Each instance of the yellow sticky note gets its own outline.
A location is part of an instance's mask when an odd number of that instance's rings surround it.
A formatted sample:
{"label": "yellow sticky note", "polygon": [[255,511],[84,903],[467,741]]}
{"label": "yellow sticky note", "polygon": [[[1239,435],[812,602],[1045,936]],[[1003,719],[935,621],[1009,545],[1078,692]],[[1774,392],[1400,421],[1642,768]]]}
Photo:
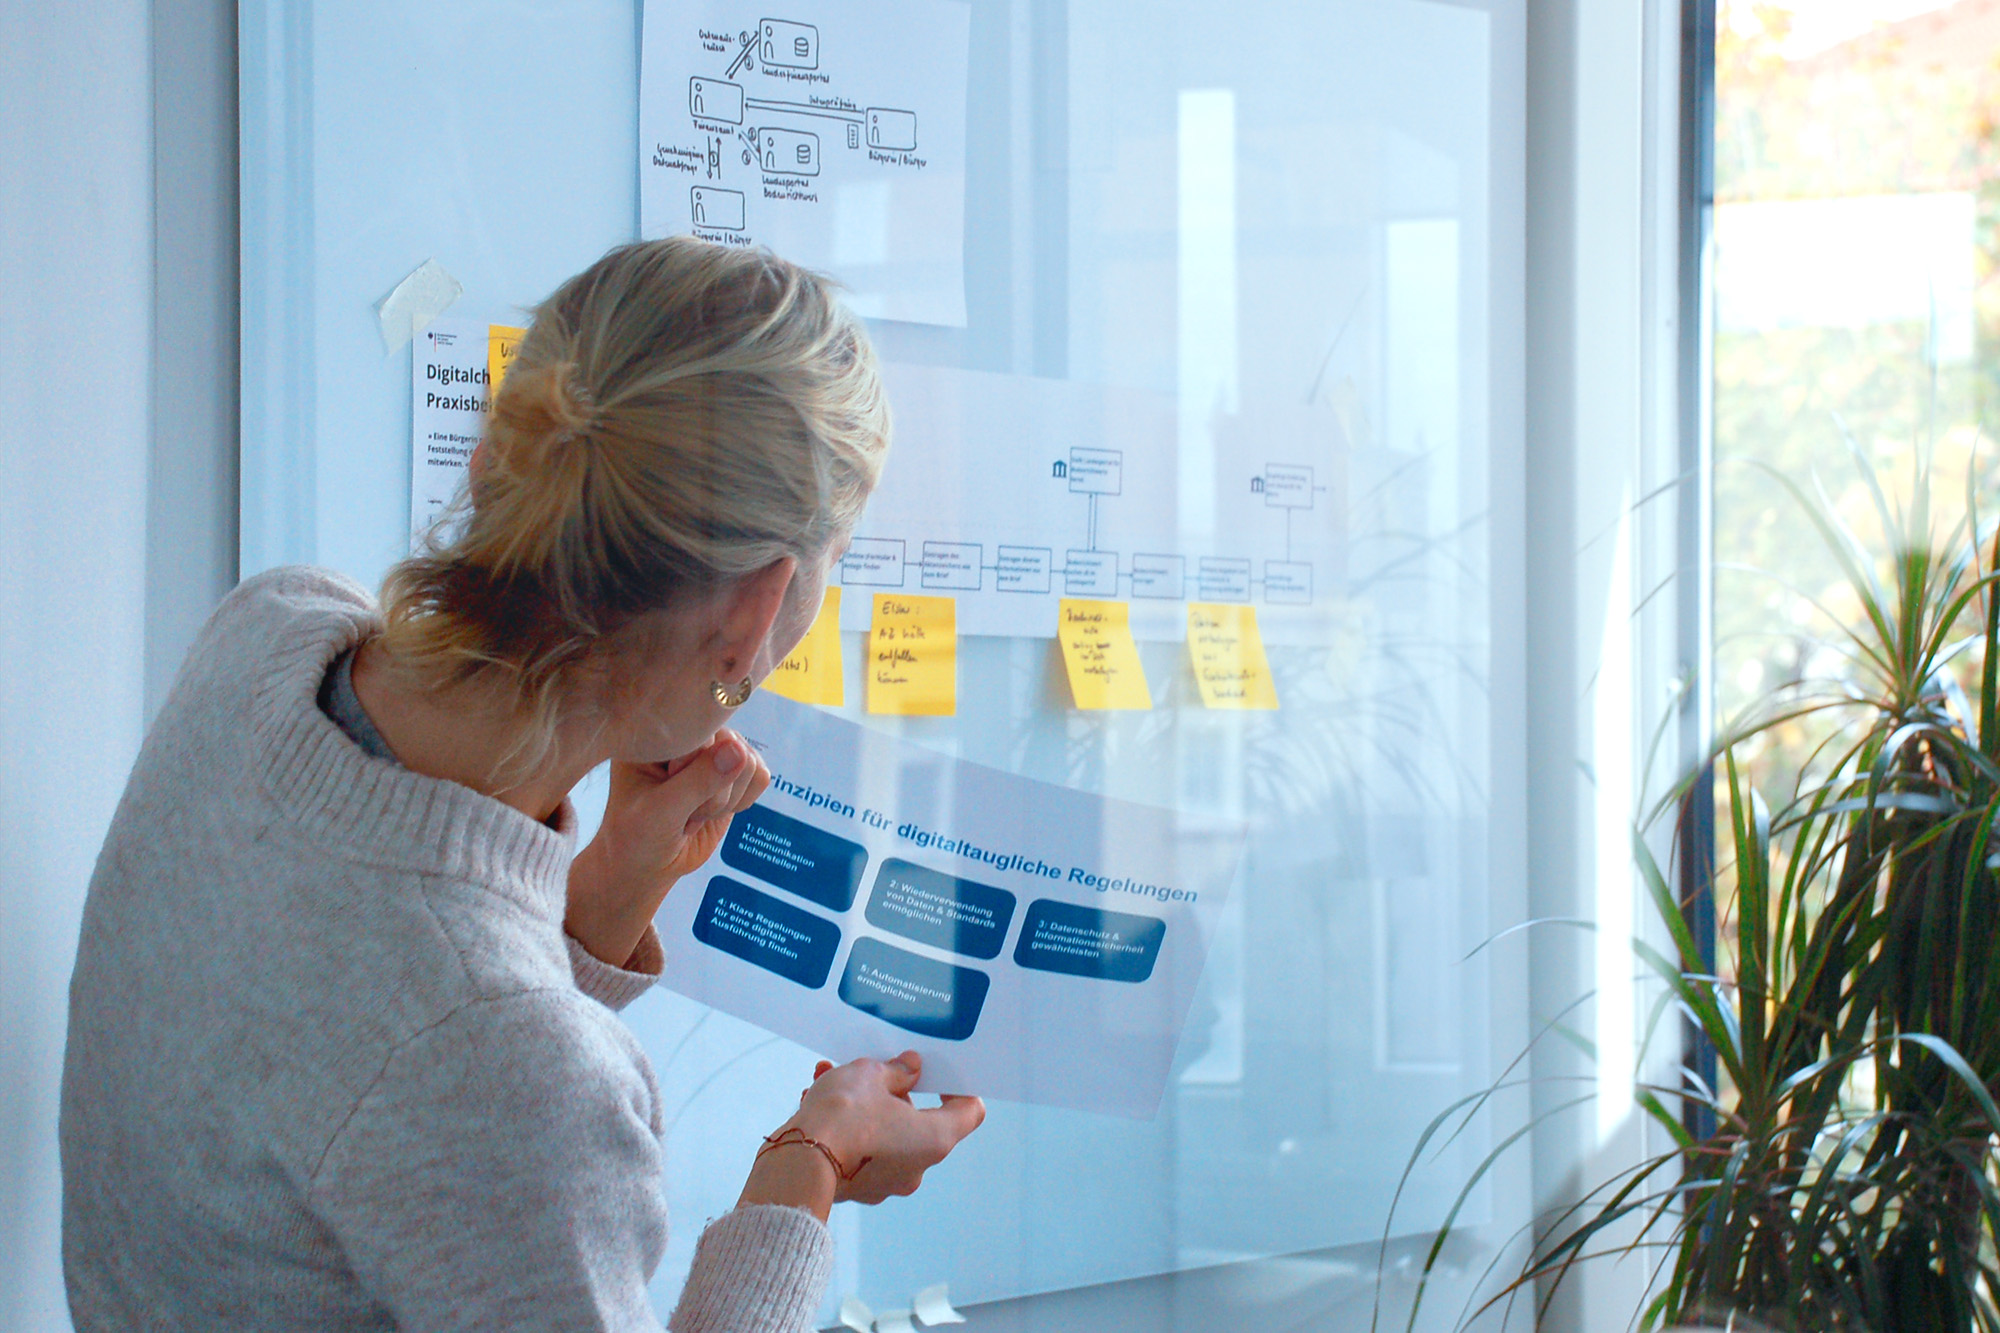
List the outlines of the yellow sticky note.
{"label": "yellow sticky note", "polygon": [[1188,644],[1200,693],[1207,708],[1239,710],[1276,710],[1279,705],[1253,607],[1246,605],[1190,603],[1188,609]]}
{"label": "yellow sticky note", "polygon": [[516,356],[519,345],[526,333],[524,329],[494,324],[489,326],[488,347],[489,397],[498,392],[507,370]]}
{"label": "yellow sticky note", "polygon": [[876,594],[868,652],[867,709],[872,714],[911,715],[952,715],[956,704],[956,647],[955,604],[952,598],[893,594]]}
{"label": "yellow sticky note", "polygon": [[826,588],[822,606],[815,621],[802,640],[765,680],[764,686],[777,695],[797,702],[838,708],[845,702],[839,629],[840,587]]}
{"label": "yellow sticky note", "polygon": [[1079,709],[1151,709],[1152,703],[1136,647],[1129,628],[1129,605],[1122,602],[1062,599],[1059,610],[1058,635],[1075,703]]}

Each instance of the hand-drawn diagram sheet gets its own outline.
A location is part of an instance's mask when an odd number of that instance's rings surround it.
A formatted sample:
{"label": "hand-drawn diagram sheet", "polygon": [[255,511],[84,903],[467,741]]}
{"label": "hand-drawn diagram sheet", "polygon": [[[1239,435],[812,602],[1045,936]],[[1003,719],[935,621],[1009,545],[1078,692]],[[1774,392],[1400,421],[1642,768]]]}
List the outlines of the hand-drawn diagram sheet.
{"label": "hand-drawn diagram sheet", "polygon": [[964,326],[964,188],[969,6],[957,0],[650,0],[644,10],[639,133],[641,234],[647,238],[686,233],[729,245],[765,245],[789,259],[841,278],[857,311],[870,317]]}

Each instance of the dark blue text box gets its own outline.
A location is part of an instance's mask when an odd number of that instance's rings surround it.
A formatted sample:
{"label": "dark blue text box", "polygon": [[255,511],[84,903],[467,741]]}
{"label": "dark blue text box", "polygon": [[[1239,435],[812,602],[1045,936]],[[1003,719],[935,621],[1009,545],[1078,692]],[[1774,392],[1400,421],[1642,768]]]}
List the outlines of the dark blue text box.
{"label": "dark blue text box", "polygon": [[720,855],[727,865],[831,910],[845,913],[854,903],[867,857],[864,847],[771,809],[754,805],[735,815]]}
{"label": "dark blue text box", "polygon": [[1105,980],[1136,983],[1146,981],[1151,975],[1165,934],[1166,922],[1157,918],[1102,910],[1055,900],[1038,899],[1027,910],[1013,959],[1019,967]]}
{"label": "dark blue text box", "polygon": [[905,1030],[945,1040],[963,1041],[973,1033],[990,983],[985,973],[912,954],[876,939],[863,937],[856,939],[839,986],[839,997],[850,1005]]}
{"label": "dark blue text box", "polygon": [[981,959],[998,957],[1017,901],[1011,892],[894,858],[881,865],[866,908],[867,921],[883,930],[942,949]]}
{"label": "dark blue text box", "polygon": [[824,986],[842,935],[837,924],[720,874],[712,878],[693,924],[693,933],[700,942],[764,968],[811,990]]}

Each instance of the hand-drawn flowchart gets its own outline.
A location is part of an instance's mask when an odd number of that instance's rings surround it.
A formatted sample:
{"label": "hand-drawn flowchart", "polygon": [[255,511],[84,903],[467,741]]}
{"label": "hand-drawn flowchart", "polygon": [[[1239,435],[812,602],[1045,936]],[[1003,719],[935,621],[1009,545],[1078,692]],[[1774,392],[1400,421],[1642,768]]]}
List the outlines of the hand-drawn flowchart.
{"label": "hand-drawn flowchart", "polygon": [[[1304,406],[1282,418],[1217,422],[1213,510],[1199,531],[1190,531],[1177,496],[1174,407],[1145,395],[1057,381],[891,365],[887,373],[900,439],[922,442],[893,458],[839,569],[838,582],[851,589],[956,596],[962,633],[1054,635],[1056,603],[1063,598],[1131,600],[1135,634],[1168,639],[1185,632],[1184,603],[1234,603],[1258,607],[1277,640],[1289,638],[1285,623],[1332,599],[1342,570],[1344,438],[1331,410]],[[848,601],[845,628],[862,628],[865,598]],[[1283,448],[1295,456],[1277,461],[1254,451]]]}
{"label": "hand-drawn flowchart", "polygon": [[961,0],[758,0],[758,4],[699,2],[647,5],[641,92],[641,232],[648,237],[687,232],[726,245],[761,245],[843,279],[858,310],[875,317],[954,325],[965,323],[963,270],[965,98],[969,9]]}

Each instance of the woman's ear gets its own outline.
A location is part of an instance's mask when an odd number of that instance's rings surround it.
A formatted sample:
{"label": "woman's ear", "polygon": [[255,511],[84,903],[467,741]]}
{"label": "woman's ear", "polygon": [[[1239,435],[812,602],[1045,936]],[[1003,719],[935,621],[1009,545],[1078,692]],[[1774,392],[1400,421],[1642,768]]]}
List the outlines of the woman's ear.
{"label": "woman's ear", "polygon": [[765,645],[783,608],[798,565],[792,557],[784,557],[739,581],[726,595],[713,642],[718,668],[725,672],[750,673],[759,650]]}

